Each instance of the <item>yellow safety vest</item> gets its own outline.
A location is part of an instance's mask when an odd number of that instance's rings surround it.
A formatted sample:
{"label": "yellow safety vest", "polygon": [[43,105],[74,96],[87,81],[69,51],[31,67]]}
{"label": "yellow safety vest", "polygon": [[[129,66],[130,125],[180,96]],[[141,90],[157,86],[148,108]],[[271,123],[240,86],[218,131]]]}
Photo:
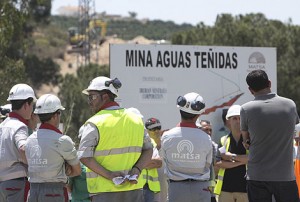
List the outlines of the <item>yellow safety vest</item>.
{"label": "yellow safety vest", "polygon": [[[223,181],[224,176],[225,172],[226,169],[222,168],[220,168],[218,174],[217,184],[216,185],[214,191],[215,194],[220,195],[222,189]],[[226,143],[226,152],[228,152],[230,144],[230,139],[229,135],[228,135],[221,137],[221,144],[223,147]],[[246,154],[250,153],[248,152],[250,151],[246,150]]]}
{"label": "yellow safety vest", "polygon": [[[214,189],[214,193],[218,195],[221,193],[223,183],[224,173],[225,175],[225,170],[224,168],[220,168],[218,173],[218,177],[216,185]],[[223,147],[225,143],[226,145],[226,152],[228,152],[230,143],[230,139],[228,135],[221,137],[221,144]]]}
{"label": "yellow safety vest", "polygon": [[[100,135],[100,139],[94,153],[94,157],[97,162],[106,169],[112,171],[120,171],[126,174],[128,173],[138,160],[141,154],[143,142],[144,130],[142,119],[136,116],[124,112],[124,108],[119,110],[102,110],[89,119],[86,123],[92,123],[97,126]],[[112,181],[107,179],[87,168],[87,186],[89,193],[112,192],[128,191],[142,188],[144,184],[141,175],[140,176],[137,184],[133,184],[126,182],[120,185],[115,185]]]}
{"label": "yellow safety vest", "polygon": [[[143,176],[143,178],[145,182],[145,184],[148,183],[149,189],[153,192],[155,193],[160,192],[160,183],[159,181],[157,168],[152,168],[154,169],[144,169]],[[156,144],[154,140],[152,138],[151,141],[154,148],[156,147]]]}

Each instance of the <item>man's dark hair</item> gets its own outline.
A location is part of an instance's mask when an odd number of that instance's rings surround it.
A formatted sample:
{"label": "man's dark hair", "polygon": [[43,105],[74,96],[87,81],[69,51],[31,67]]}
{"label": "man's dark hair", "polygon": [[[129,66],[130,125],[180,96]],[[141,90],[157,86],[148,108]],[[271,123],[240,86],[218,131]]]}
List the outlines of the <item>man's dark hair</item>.
{"label": "man's dark hair", "polygon": [[206,123],[207,125],[211,125],[211,122],[207,120],[200,120],[199,122],[202,126],[202,123]]}
{"label": "man's dark hair", "polygon": [[261,70],[253,70],[247,75],[246,80],[247,83],[250,88],[254,91],[256,91],[256,92],[266,88],[269,87],[269,81],[268,76],[265,71]]}
{"label": "man's dark hair", "polygon": [[229,109],[223,109],[222,112],[222,120],[224,125],[226,125],[226,117],[228,110]]}
{"label": "man's dark hair", "polygon": [[110,101],[114,101],[117,96],[114,94],[109,90],[105,90],[107,89],[99,91],[100,92],[105,92],[108,96],[110,100]]}
{"label": "man's dark hair", "polygon": [[52,113],[50,113],[38,114],[39,118],[42,124],[43,123],[44,123],[50,120],[51,120],[52,117],[57,113],[59,113],[57,112],[61,110],[58,110]]}
{"label": "man's dark hair", "polygon": [[30,104],[32,103],[34,99],[31,97],[29,98],[28,98],[24,100],[12,100],[10,101],[12,106],[12,110],[17,110],[21,109],[22,106],[26,103]]}
{"label": "man's dark hair", "polygon": [[196,118],[197,114],[192,114],[185,112],[181,110],[180,109],[181,118],[184,120],[192,120],[195,116]]}

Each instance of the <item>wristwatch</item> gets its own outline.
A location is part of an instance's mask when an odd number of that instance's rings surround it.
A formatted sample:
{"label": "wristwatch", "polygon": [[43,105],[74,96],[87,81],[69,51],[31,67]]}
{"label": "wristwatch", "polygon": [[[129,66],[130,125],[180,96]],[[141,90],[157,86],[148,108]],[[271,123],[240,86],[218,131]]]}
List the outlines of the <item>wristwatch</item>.
{"label": "wristwatch", "polygon": [[231,157],[231,161],[234,162],[235,162],[235,159],[236,155],[232,155]]}

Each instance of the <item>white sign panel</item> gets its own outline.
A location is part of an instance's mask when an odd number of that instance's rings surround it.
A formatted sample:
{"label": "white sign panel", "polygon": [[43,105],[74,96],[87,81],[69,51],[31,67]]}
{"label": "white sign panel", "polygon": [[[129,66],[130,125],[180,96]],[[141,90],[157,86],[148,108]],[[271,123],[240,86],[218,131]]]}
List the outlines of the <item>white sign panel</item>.
{"label": "white sign panel", "polygon": [[117,101],[124,107],[135,107],[139,109],[144,116],[144,121],[151,117],[158,118],[161,122],[164,129],[173,128],[180,120],[180,114],[176,104],[178,96],[191,92],[199,93],[204,99],[207,109],[205,114],[201,115],[201,119],[211,120],[213,126],[213,133],[218,131],[223,124],[221,116],[223,108],[227,108],[233,104],[242,104],[253,99],[253,97],[249,91],[245,79],[249,72],[256,69],[262,69],[266,71],[272,83],[272,89],[275,93],[277,88],[276,65],[276,48],[248,47],[222,47],[200,46],[162,45],[145,45],[131,44],[125,45],[110,45],[110,70],[111,78],[117,77],[122,82],[122,86],[119,90],[119,96]]}

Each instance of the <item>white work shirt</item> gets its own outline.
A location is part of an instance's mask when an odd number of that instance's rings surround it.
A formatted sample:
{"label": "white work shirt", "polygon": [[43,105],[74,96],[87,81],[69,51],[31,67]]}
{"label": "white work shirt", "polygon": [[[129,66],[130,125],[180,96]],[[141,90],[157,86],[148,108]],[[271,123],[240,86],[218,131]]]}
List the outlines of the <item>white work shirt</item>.
{"label": "white work shirt", "polygon": [[30,136],[28,138],[25,146],[25,150],[26,156],[28,163],[28,171],[29,181],[32,183],[60,182],[67,183],[67,177],[65,173],[65,161],[72,166],[78,164],[79,162],[76,149],[72,140],[69,136],[63,135],[60,131],[49,124],[42,124],[40,128]]}
{"label": "white work shirt", "polygon": [[27,176],[27,166],[23,161],[20,154],[20,148],[25,144],[28,135],[28,131],[25,118],[24,120],[20,115],[13,112],[11,112],[8,117],[1,123],[0,128],[0,181],[4,181],[8,180]]}
{"label": "white work shirt", "polygon": [[160,153],[162,157],[165,168],[165,173],[169,179],[178,181],[188,179],[193,179],[203,181],[209,180],[210,176],[210,166],[212,162],[212,154],[213,154],[211,138],[204,132],[202,130],[195,127],[179,127],[179,126],[165,132],[162,137],[162,145]]}

